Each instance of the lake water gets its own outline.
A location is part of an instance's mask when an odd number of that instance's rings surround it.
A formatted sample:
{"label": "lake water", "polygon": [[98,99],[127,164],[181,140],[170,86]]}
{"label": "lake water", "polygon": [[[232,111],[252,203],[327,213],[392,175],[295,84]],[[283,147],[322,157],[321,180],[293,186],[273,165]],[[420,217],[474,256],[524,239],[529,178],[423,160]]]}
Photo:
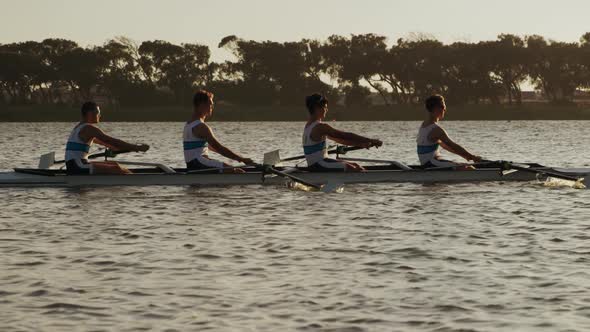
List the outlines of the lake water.
{"label": "lake water", "polygon": [[[393,184],[347,185],[343,194],[310,193],[274,186],[215,187],[124,187],[69,189],[41,188],[0,188],[0,331],[298,331],[588,331],[590,327],[590,190],[545,187],[537,183],[482,183],[443,185]],[[555,166],[590,167],[590,122],[546,122],[445,122],[452,137],[485,158],[535,162]],[[39,154],[62,150],[72,123],[0,123],[0,169],[36,165]],[[284,156],[300,154],[301,123],[211,123],[220,141],[259,161],[265,151],[281,148]],[[124,159],[161,161],[175,166],[182,166],[181,123],[104,123],[102,129],[126,140],[151,143],[151,151]],[[358,152],[353,155],[415,163],[415,135],[419,122],[335,122],[335,126],[384,140],[383,149]]]}

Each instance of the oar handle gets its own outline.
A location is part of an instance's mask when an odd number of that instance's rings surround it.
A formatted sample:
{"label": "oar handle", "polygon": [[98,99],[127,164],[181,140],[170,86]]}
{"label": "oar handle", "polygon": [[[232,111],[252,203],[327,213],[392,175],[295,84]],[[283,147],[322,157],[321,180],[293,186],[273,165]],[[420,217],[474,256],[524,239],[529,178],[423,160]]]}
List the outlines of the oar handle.
{"label": "oar handle", "polygon": [[296,156],[283,159],[279,160],[282,162],[291,161],[302,159],[305,158],[305,155],[299,155],[301,156]]}
{"label": "oar handle", "polygon": [[341,154],[345,154],[350,151],[354,151],[364,149],[369,149],[365,147],[351,146],[337,146],[336,148],[329,151],[328,150],[328,154],[336,154],[340,155]]}

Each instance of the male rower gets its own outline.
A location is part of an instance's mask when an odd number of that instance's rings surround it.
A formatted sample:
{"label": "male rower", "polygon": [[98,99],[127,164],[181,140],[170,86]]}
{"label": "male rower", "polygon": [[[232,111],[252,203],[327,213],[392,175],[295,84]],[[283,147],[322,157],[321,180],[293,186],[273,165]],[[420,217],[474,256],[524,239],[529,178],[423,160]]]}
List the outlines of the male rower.
{"label": "male rower", "polygon": [[81,112],[81,121],[75,126],[70,135],[67,142],[65,154],[66,168],[67,174],[75,175],[96,174],[131,174],[129,170],[121,166],[116,162],[112,161],[90,162],[88,158],[89,151],[94,142],[116,151],[147,151],[150,147],[144,143],[138,145],[125,142],[107,135],[95,125],[100,122],[101,115],[99,106],[93,102],[87,102],[82,105]]}
{"label": "male rower", "polygon": [[326,142],[327,138],[344,145],[361,147],[366,148],[383,146],[381,140],[368,138],[352,133],[338,130],[323,122],[328,110],[328,100],[323,96],[319,94],[314,94],[306,97],[306,106],[309,112],[309,116],[303,132],[303,147],[306,160],[309,168],[318,171],[362,171],[365,169],[358,164],[335,159],[328,158],[328,148]]}
{"label": "male rower", "polygon": [[439,95],[433,95],[426,99],[425,104],[427,112],[427,119],[421,124],[417,138],[417,151],[420,162],[424,168],[443,167],[451,167],[460,170],[474,169],[472,166],[442,159],[440,152],[440,147],[469,161],[480,162],[482,158],[469,152],[450,138],[445,130],[439,125],[439,121],[443,119],[446,113],[446,104],[443,96]]}
{"label": "male rower", "polygon": [[199,90],[194,94],[193,101],[193,112],[191,118],[184,126],[183,139],[184,155],[188,170],[193,170],[216,169],[224,173],[244,173],[244,169],[237,167],[232,167],[231,165],[209,158],[208,153],[208,146],[212,150],[227,158],[246,164],[253,164],[253,160],[242,156],[234,152],[220,143],[214,135],[211,129],[204,121],[212,115],[214,106],[213,97],[213,93],[203,90]]}

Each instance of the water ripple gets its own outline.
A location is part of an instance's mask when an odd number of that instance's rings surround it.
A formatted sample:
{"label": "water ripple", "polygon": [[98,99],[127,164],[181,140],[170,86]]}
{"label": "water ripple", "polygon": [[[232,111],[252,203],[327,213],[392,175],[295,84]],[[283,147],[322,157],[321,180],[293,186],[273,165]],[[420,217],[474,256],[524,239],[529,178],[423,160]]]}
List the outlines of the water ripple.
{"label": "water ripple", "polygon": [[[590,190],[542,187],[535,183],[486,183],[449,185],[385,184],[347,186],[343,195],[323,195],[290,190],[277,186],[200,187],[27,189],[0,189],[3,205],[0,214],[0,331],[61,331],[68,330],[127,331],[153,330],[170,331],[204,330],[231,331],[590,331],[590,243]],[[491,159],[523,160],[523,151],[531,161],[568,166],[588,165],[587,155],[570,150],[587,151],[590,138],[583,135],[590,122],[451,122],[446,125],[456,139]],[[54,149],[59,150],[72,124],[0,124],[0,170],[35,164],[34,156]],[[280,140],[284,155],[299,154],[301,124],[213,123],[218,136],[247,155],[257,157]],[[363,152],[367,157],[383,159],[382,154],[415,163],[415,123],[337,123],[338,127],[385,138],[384,149]],[[139,141],[148,139],[147,133],[155,133],[152,155],[171,165],[181,165],[177,124],[159,123],[135,124],[131,123],[103,124],[115,136]],[[11,138],[15,132],[38,132],[15,146]],[[482,128],[501,135],[480,135]],[[245,135],[266,146],[256,146]],[[149,156],[129,156],[133,161]]]}

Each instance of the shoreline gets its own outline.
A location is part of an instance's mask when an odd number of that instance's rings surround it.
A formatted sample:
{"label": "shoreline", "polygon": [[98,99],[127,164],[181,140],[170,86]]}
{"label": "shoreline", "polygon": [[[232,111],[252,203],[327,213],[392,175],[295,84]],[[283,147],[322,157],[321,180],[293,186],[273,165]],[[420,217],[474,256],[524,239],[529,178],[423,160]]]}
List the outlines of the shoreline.
{"label": "shoreline", "polygon": [[[538,120],[590,120],[590,105],[577,105],[559,106],[535,103],[518,106],[498,105],[465,105],[454,107],[450,106],[445,121],[515,121]],[[218,105],[210,121],[245,122],[267,122],[276,121],[297,122],[306,120],[307,114],[305,108],[293,106],[262,107],[250,106],[242,107],[226,105]],[[337,106],[331,107],[326,120],[349,121],[414,121],[423,120],[425,112],[421,107],[408,105],[396,105],[392,106],[374,106],[366,108],[348,108]],[[133,107],[117,109],[103,107],[103,122],[174,122],[185,121],[190,115],[191,107],[171,106],[158,106],[156,107]],[[79,112],[77,108],[67,107],[36,105],[27,106],[0,106],[0,122],[70,122],[77,121]]]}

